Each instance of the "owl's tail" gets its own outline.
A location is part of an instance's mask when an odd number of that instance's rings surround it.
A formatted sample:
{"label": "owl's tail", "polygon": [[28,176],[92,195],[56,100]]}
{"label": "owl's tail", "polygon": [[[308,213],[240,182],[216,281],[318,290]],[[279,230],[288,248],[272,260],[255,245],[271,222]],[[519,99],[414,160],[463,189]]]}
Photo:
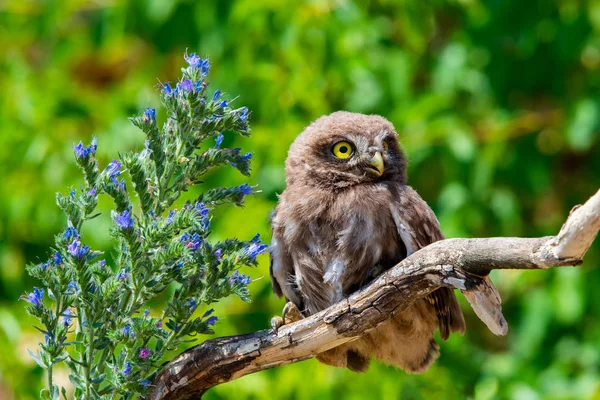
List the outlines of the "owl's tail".
{"label": "owl's tail", "polygon": [[340,346],[318,355],[317,359],[326,364],[338,367],[346,367],[356,372],[364,372],[368,369],[370,358],[374,358],[410,373],[420,373],[426,371],[439,355],[439,347],[433,337],[438,322],[435,315],[431,311],[431,306],[424,300],[416,302],[407,309],[374,329],[358,340]]}

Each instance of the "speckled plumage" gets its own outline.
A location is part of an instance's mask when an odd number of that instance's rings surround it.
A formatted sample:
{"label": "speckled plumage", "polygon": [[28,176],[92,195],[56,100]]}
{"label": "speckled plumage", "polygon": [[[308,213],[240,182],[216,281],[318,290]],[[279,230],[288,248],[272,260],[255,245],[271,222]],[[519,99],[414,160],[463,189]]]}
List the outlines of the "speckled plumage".
{"label": "speckled plumage", "polygon": [[[272,223],[273,235],[271,250],[271,278],[274,291],[279,296],[283,295],[297,306],[305,316],[318,312],[339,301],[370,281],[378,273],[391,267],[413,252],[443,237],[434,213],[415,191],[406,184],[406,160],[398,145],[396,133],[391,123],[381,116],[336,112],[315,121],[300,134],[290,148],[286,162],[286,189],[281,195]],[[444,340],[454,331],[463,333],[465,329],[464,317],[453,292],[442,287],[425,299],[420,300],[358,340],[320,354],[317,359],[327,364],[365,372],[372,357],[410,372],[423,372],[439,355],[439,348],[432,336],[438,327]],[[332,147],[341,140],[352,143],[354,151],[350,158],[342,160],[333,156]],[[380,177],[369,170],[370,161],[378,151],[383,155],[384,169]]]}

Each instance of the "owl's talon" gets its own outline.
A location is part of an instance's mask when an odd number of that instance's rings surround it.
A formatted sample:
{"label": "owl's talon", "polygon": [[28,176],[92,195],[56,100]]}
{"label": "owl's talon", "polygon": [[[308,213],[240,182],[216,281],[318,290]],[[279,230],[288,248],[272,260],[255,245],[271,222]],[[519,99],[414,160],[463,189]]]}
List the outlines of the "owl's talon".
{"label": "owl's talon", "polygon": [[287,302],[282,311],[282,316],[276,316],[272,317],[270,322],[272,330],[277,333],[280,327],[284,325],[293,323],[300,320],[304,318],[299,310],[295,304],[291,302]]}
{"label": "owl's talon", "polygon": [[304,318],[301,313],[300,311],[295,304],[291,302],[287,302],[283,309],[282,314],[282,318],[285,324],[289,324],[300,320]]}
{"label": "owl's talon", "polygon": [[274,316],[273,318],[272,316],[270,323],[272,330],[276,333],[277,333],[280,327],[284,325],[284,320],[279,316]]}

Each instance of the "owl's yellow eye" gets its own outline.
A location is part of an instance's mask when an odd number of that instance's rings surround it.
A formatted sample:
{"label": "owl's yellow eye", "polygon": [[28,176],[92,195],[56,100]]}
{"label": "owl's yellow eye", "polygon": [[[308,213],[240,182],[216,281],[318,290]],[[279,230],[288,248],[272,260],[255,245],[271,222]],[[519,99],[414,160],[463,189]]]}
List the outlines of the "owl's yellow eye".
{"label": "owl's yellow eye", "polygon": [[332,150],[333,154],[338,158],[342,159],[346,159],[350,157],[351,156],[353,152],[352,147],[349,142],[343,141],[342,141],[335,144]]}
{"label": "owl's yellow eye", "polygon": [[384,141],[383,143],[383,147],[384,151],[386,151],[387,152],[389,148],[389,146],[387,142],[388,141]]}

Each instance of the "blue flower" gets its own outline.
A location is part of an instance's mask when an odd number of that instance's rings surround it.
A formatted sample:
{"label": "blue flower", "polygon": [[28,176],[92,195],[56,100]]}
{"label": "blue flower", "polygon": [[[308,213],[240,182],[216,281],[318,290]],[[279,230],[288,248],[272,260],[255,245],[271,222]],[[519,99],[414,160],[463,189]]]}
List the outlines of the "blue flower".
{"label": "blue flower", "polygon": [[260,243],[260,235],[258,232],[251,240],[251,242],[256,243]]}
{"label": "blue flower", "polygon": [[67,249],[70,254],[74,257],[77,258],[81,258],[85,257],[88,253],[90,248],[86,245],[81,244],[79,239],[75,239],[68,247]]}
{"label": "blue flower", "polygon": [[[197,81],[193,83],[194,89],[195,90],[199,92],[200,91],[202,91],[202,81]],[[204,99],[201,99],[201,103],[203,104],[205,103]]]}
{"label": "blue flower", "polygon": [[226,100],[224,100],[220,102],[219,106],[223,108],[227,107],[228,103]]}
{"label": "blue flower", "polygon": [[102,260],[100,261],[99,261],[98,265],[103,268],[104,268],[106,264],[106,260]]}
{"label": "blue flower", "polygon": [[221,248],[217,249],[214,253],[214,256],[218,259],[216,260],[220,260],[222,256],[222,249]]}
{"label": "blue flower", "polygon": [[162,91],[168,95],[171,95],[172,93],[172,89],[169,83],[164,83],[162,90]]}
{"label": "blue flower", "polygon": [[218,321],[218,317],[214,316],[212,316],[205,321],[205,322],[207,325],[214,326],[217,321]]}
{"label": "blue flower", "polygon": [[245,122],[247,121],[248,117],[249,111],[247,107],[243,107],[238,110],[239,112],[239,117],[240,121]]}
{"label": "blue flower", "polygon": [[121,163],[115,160],[112,160],[108,165],[105,170],[111,178],[113,178],[120,175],[120,173]]}
{"label": "blue flower", "polygon": [[70,226],[65,230],[63,236],[66,239],[76,238],[79,238],[79,236],[78,232],[74,227]]}
{"label": "blue flower", "polygon": [[97,189],[94,187],[93,187],[88,191],[87,195],[90,197],[92,197],[96,195],[97,193]]}
{"label": "blue flower", "polygon": [[203,314],[202,318],[205,318],[211,315],[214,311],[214,309],[210,309],[208,310]]}
{"label": "blue flower", "polygon": [[216,90],[213,95],[213,101],[215,101],[219,99],[221,95],[221,94],[220,90]]}
{"label": "blue flower", "polygon": [[258,243],[253,243],[247,247],[242,251],[253,260],[260,254],[267,250],[268,246],[269,245]]}
{"label": "blue flower", "polygon": [[124,364],[123,375],[128,376],[131,372],[132,367],[130,362],[127,362]]}
{"label": "blue flower", "polygon": [[71,309],[67,308],[63,314],[62,321],[61,321],[64,327],[67,328],[71,325],[72,321],[72,316],[74,315]]}
{"label": "blue flower", "polygon": [[193,53],[188,56],[184,54],[184,59],[185,59],[189,66],[196,68],[201,67],[203,62],[203,60],[195,53]]}
{"label": "blue flower", "polygon": [[190,236],[188,232],[184,232],[181,236],[179,240],[181,241],[179,242],[185,242],[189,241]]}
{"label": "blue flower", "polygon": [[144,310],[143,315],[144,313],[145,318],[146,317],[150,314],[150,311],[148,310]]}
{"label": "blue flower", "polygon": [[128,279],[129,275],[128,270],[129,269],[125,268],[118,274],[117,278],[119,281],[123,281],[127,279]]}
{"label": "blue flower", "polygon": [[40,265],[43,271],[46,271],[48,267],[48,263],[43,263]]}
{"label": "blue flower", "polygon": [[188,307],[191,309],[193,309],[197,306],[197,302],[193,299],[189,299],[188,302]]}
{"label": "blue flower", "polygon": [[188,248],[194,251],[198,249],[202,242],[202,241],[197,233],[194,233],[192,236],[190,241],[188,242],[187,247]]}
{"label": "blue flower", "polygon": [[130,325],[126,325],[122,330],[123,335],[127,336],[131,336],[130,335],[132,331]]}
{"label": "blue flower", "polygon": [[52,261],[55,265],[59,265],[62,264],[63,260],[61,255],[58,251],[56,252],[55,252],[54,256],[52,260]]}
{"label": "blue flower", "polygon": [[189,80],[185,80],[181,82],[181,87],[184,91],[188,92],[193,90],[193,86],[191,81]]}
{"label": "blue flower", "polygon": [[249,276],[244,274],[239,274],[239,273],[238,269],[230,276],[229,280],[229,284],[240,283],[247,285],[252,282]]}
{"label": "blue flower", "polygon": [[198,202],[195,204],[195,208],[196,210],[199,214],[200,215],[204,217],[208,216],[209,212],[209,210],[206,206],[204,202]]}
{"label": "blue flower", "polygon": [[224,138],[225,137],[221,134],[220,134],[216,137],[215,142],[215,149],[219,149],[221,145]]}
{"label": "blue flower", "polygon": [[252,192],[253,187],[247,184],[243,184],[237,187],[238,192],[244,195],[250,195]]}
{"label": "blue flower", "polygon": [[240,157],[240,160],[250,160],[252,158],[252,154],[253,153],[250,152],[246,153]]}
{"label": "blue flower", "polygon": [[144,387],[146,387],[150,385],[151,383],[151,381],[146,379],[142,380],[141,379],[140,384]]}
{"label": "blue flower", "polygon": [[26,298],[24,297],[21,298],[25,300],[32,304],[33,306],[38,307],[42,305],[42,301],[44,294],[44,289],[35,287],[32,293],[28,293]]}
{"label": "blue flower", "polygon": [[175,216],[175,212],[174,210],[170,210],[168,214],[167,221],[166,219],[167,224],[172,224],[173,222],[173,217]]}
{"label": "blue flower", "polygon": [[96,137],[94,137],[91,142],[90,146],[84,146],[81,141],[76,145],[72,146],[77,159],[87,159],[91,155],[95,155],[97,148],[97,142]]}
{"label": "blue flower", "polygon": [[155,120],[156,118],[156,109],[149,107],[144,111],[144,117],[147,119],[151,120]]}
{"label": "blue flower", "polygon": [[72,281],[67,285],[67,287],[66,292],[70,294],[76,294],[79,292],[79,288],[76,282]]}
{"label": "blue flower", "polygon": [[73,188],[70,192],[70,197],[73,198],[74,198],[76,194],[76,190],[74,189]]}
{"label": "blue flower", "polygon": [[124,229],[128,229],[132,228],[134,224],[133,219],[132,219],[130,210],[125,210],[122,214],[116,213],[115,214],[114,219],[118,226]]}

